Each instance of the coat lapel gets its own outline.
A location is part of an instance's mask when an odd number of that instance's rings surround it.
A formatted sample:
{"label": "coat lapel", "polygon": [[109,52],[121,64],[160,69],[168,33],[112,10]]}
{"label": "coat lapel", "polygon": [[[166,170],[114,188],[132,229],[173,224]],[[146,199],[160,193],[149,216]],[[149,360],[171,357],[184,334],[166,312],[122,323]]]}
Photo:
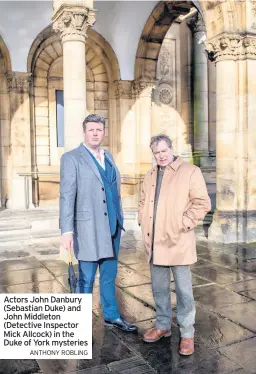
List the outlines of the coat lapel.
{"label": "coat lapel", "polygon": [[103,185],[103,182],[99,171],[95,163],[92,158],[89,154],[87,150],[85,148],[83,144],[81,144],[80,147],[80,154],[83,159],[88,165],[98,178],[101,182]]}
{"label": "coat lapel", "polygon": [[119,171],[115,164],[111,158],[108,154],[106,150],[105,153],[105,159],[106,157],[112,167],[112,177],[114,168],[116,172],[117,186],[119,194],[120,194],[120,191],[121,179]]}

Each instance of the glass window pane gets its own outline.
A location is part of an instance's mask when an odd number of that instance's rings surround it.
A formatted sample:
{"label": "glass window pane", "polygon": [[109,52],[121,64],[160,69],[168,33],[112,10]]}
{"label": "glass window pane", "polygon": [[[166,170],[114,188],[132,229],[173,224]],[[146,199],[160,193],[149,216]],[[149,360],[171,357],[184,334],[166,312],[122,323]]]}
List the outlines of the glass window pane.
{"label": "glass window pane", "polygon": [[57,116],[56,120],[57,126],[57,147],[64,147],[64,106],[63,91],[61,90],[56,90],[56,110]]}

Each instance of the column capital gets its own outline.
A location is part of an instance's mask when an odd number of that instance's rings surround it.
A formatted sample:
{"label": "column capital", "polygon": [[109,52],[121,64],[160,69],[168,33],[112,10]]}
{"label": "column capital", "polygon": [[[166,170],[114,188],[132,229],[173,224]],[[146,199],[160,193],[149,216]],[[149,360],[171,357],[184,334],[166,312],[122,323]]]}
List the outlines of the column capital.
{"label": "column capital", "polygon": [[9,92],[23,93],[27,93],[29,92],[30,84],[32,79],[31,77],[31,73],[15,72],[11,71],[13,72],[7,72],[6,75],[7,83]]}
{"label": "column capital", "polygon": [[125,99],[132,99],[133,95],[132,94],[132,81],[119,80],[121,81],[115,81],[115,97],[118,99],[122,98]]}
{"label": "column capital", "polygon": [[144,96],[151,96],[152,92],[152,91],[156,86],[156,82],[155,80],[149,81],[140,79],[138,80],[134,80],[133,83],[133,93],[135,97]]}
{"label": "column capital", "polygon": [[242,60],[247,58],[250,59],[256,59],[256,36],[252,35],[232,34],[228,33],[224,33],[206,41],[206,51],[210,60],[217,62],[223,60]]}
{"label": "column capital", "polygon": [[60,32],[62,41],[63,42],[70,40],[82,41],[85,42],[87,37],[87,32],[88,28],[92,26],[95,22],[96,18],[96,10],[82,6],[74,6],[62,5],[55,13],[52,18],[53,24],[53,28],[56,32]]}
{"label": "column capital", "polygon": [[189,19],[187,22],[188,25],[191,29],[194,34],[199,32],[201,33],[205,33],[206,31],[206,29],[204,21],[202,15],[198,12],[190,18]]}

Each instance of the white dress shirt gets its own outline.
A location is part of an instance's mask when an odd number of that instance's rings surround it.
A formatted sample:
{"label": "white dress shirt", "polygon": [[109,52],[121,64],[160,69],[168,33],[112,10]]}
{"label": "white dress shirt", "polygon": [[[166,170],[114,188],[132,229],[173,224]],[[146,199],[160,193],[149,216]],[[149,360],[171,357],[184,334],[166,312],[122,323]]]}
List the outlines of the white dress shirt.
{"label": "white dress shirt", "polygon": [[100,156],[100,160],[97,158],[98,152],[89,148],[88,146],[83,143],[83,144],[85,147],[86,148],[90,151],[97,161],[105,171],[105,152],[103,148],[100,148],[99,151]]}

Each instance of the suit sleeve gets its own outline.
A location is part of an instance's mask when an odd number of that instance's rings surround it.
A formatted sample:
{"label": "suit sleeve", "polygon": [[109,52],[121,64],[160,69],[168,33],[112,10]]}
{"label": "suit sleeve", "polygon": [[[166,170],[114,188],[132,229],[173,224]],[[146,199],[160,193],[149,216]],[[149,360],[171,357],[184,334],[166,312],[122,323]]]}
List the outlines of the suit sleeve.
{"label": "suit sleeve", "polygon": [[76,167],[74,162],[71,156],[67,152],[61,157],[60,176],[60,224],[61,234],[69,232],[74,232],[74,217],[75,203],[77,190],[77,186]]}
{"label": "suit sleeve", "polygon": [[138,205],[138,223],[140,227],[141,225],[142,219],[144,206],[145,204],[145,199],[146,193],[145,195],[145,190],[146,180],[145,182],[146,177],[145,177],[142,183],[142,186],[140,194],[140,199]]}
{"label": "suit sleeve", "polygon": [[189,194],[190,200],[192,204],[188,210],[184,212],[183,217],[183,221],[184,231],[188,231],[195,228],[199,223],[211,209],[211,202],[209,197],[204,179],[200,168],[196,167],[195,170],[191,176],[190,183]]}

